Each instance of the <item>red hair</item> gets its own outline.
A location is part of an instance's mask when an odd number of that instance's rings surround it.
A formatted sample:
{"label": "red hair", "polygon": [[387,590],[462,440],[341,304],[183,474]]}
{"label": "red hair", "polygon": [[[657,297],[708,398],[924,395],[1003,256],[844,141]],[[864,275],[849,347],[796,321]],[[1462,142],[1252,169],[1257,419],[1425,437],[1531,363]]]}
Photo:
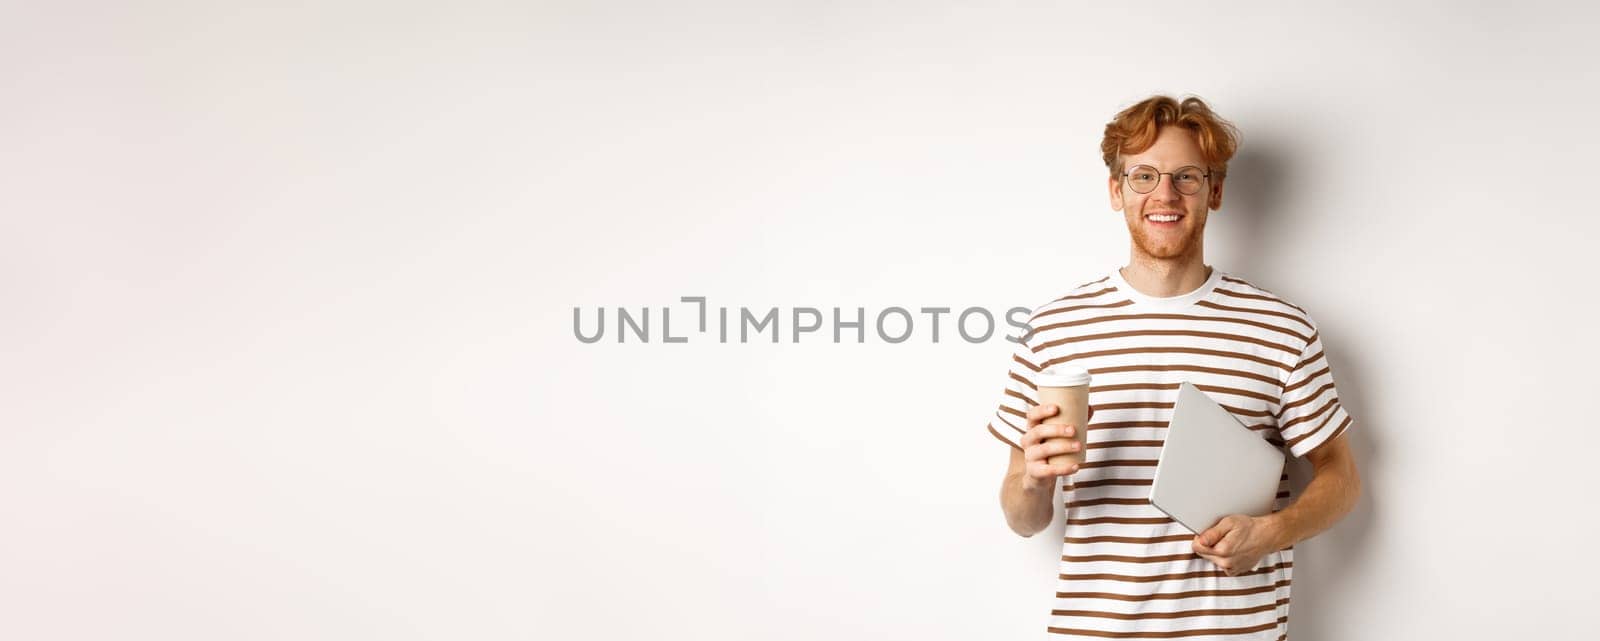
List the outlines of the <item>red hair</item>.
{"label": "red hair", "polygon": [[1237,150],[1239,135],[1237,128],[1217,115],[1198,97],[1187,97],[1180,102],[1168,96],[1156,95],[1141,101],[1121,111],[1106,126],[1101,147],[1105,163],[1114,177],[1124,171],[1123,155],[1141,153],[1153,145],[1161,130],[1169,126],[1179,126],[1192,132],[1208,167],[1220,181],[1226,174],[1226,165]]}

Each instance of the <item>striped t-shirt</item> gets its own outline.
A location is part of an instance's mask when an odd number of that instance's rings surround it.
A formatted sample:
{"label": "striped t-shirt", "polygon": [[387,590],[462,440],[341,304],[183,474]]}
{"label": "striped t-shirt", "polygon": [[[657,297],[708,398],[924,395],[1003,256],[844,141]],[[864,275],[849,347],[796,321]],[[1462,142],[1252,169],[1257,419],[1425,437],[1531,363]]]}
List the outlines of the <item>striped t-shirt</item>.
{"label": "striped t-shirt", "polygon": [[[1340,404],[1316,325],[1304,309],[1214,268],[1206,283],[1192,293],[1164,298],[1145,296],[1127,284],[1116,270],[1034,310],[1029,324],[1035,331],[1014,352],[1003,397],[988,431],[1009,445],[1019,448],[1028,409],[1037,404],[1035,374],[1061,363],[1084,366],[1092,375],[1089,401],[1095,412],[1089,426],[1084,466],[1062,482],[1067,520],[1056,594],[1048,628],[1050,638],[1286,639],[1292,569],[1292,548],[1267,555],[1254,569],[1232,577],[1192,551],[1193,534],[1148,503],[1151,481],[1180,383],[1189,381],[1270,442],[1300,457],[1349,429],[1352,420]],[[1274,512],[1290,503],[1287,474],[1281,479]]]}

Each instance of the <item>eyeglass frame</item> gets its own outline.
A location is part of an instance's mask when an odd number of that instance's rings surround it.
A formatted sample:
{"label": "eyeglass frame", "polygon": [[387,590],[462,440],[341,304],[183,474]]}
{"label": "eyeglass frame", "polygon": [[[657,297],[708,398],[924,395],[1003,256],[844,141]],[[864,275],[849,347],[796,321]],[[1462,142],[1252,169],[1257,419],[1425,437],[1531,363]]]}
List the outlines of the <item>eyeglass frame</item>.
{"label": "eyeglass frame", "polygon": [[[1160,184],[1160,176],[1168,176],[1173,185],[1174,190],[1183,195],[1189,196],[1198,194],[1202,191],[1198,187],[1193,193],[1186,193],[1176,187],[1175,174],[1191,168],[1200,169],[1201,167],[1193,165],[1187,165],[1170,172],[1164,172],[1156,171],[1157,177],[1157,183],[1148,191],[1142,192],[1132,186],[1130,176],[1133,169],[1143,166],[1153,170],[1158,169],[1149,165],[1141,164],[1124,171],[1121,175],[1127,185],[1134,193],[1143,194],[1153,193]],[[1210,168],[1205,168],[1202,177],[1209,181],[1213,172]]]}

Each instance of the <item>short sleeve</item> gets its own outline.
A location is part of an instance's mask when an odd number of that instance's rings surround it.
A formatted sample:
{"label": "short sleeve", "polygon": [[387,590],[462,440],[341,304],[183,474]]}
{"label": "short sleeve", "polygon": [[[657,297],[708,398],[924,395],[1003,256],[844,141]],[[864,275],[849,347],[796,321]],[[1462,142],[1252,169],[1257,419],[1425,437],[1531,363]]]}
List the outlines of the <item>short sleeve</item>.
{"label": "short sleeve", "polygon": [[1278,429],[1294,457],[1303,457],[1324,443],[1333,440],[1351,427],[1352,419],[1341,404],[1331,368],[1321,341],[1319,332],[1314,331],[1311,338],[1284,384],[1278,421]]}
{"label": "short sleeve", "polygon": [[1027,339],[1017,343],[1008,361],[1004,387],[998,405],[987,426],[988,431],[1001,441],[1017,449],[1022,449],[1020,444],[1022,435],[1026,432],[1026,412],[1038,403],[1035,376],[1041,368],[1035,361],[1036,357]]}

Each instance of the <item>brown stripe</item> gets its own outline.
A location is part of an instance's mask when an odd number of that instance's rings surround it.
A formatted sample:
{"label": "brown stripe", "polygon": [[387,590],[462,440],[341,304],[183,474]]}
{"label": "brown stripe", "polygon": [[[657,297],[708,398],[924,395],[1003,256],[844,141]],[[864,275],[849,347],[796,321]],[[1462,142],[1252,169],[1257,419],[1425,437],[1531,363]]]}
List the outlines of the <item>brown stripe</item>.
{"label": "brown stripe", "polygon": [[1072,489],[1093,487],[1112,486],[1148,486],[1152,484],[1152,479],[1122,479],[1115,478],[1111,479],[1105,479],[1071,482]]}
{"label": "brown stripe", "polygon": [[1116,441],[1107,441],[1088,444],[1087,449],[1091,450],[1096,449],[1126,447],[1160,447],[1164,445],[1164,441],[1160,440],[1118,440]]}
{"label": "brown stripe", "polygon": [[[1064,542],[1069,543],[1085,544],[1090,543],[1125,543],[1148,544],[1194,540],[1195,535],[1180,534],[1155,537],[1109,536],[1065,537]],[[1142,503],[1146,501],[1143,499],[1136,499]],[[1123,500],[1121,499],[1101,499],[1105,500]]]}
{"label": "brown stripe", "polygon": [[1332,407],[1338,404],[1338,399],[1336,395],[1314,412],[1297,417],[1279,426],[1280,433],[1287,433],[1294,426],[1301,423],[1313,420]]}
{"label": "brown stripe", "polygon": [[1003,405],[999,405],[999,411],[1014,415],[1020,418],[1026,419],[1026,413],[1002,404]]}
{"label": "brown stripe", "polygon": [[1242,596],[1276,591],[1276,589],[1290,585],[1290,580],[1279,580],[1271,585],[1252,588],[1201,590],[1171,593],[1162,593],[1135,595],[1131,595],[1103,592],[1056,592],[1056,598],[1095,598],[1128,601],[1179,599],[1206,596]]}
{"label": "brown stripe", "polygon": [[1158,632],[1111,632],[1085,629],[1063,628],[1052,626],[1046,629],[1050,633],[1101,637],[1106,638],[1175,638],[1205,635],[1225,635],[1246,634],[1269,630],[1274,628],[1286,622],[1287,617],[1279,617],[1278,623],[1268,623],[1255,626],[1232,628],[1215,628]]}
{"label": "brown stripe", "polygon": [[[1271,424],[1252,424],[1244,426],[1250,430],[1260,432],[1264,431],[1277,432],[1277,427]],[[1275,439],[1270,435],[1266,437],[1269,442],[1273,442]],[[1282,445],[1281,441],[1276,443]]]}
{"label": "brown stripe", "polygon": [[[1110,410],[1133,409],[1173,409],[1176,404],[1172,402],[1142,401],[1135,402],[1121,402],[1092,404],[1097,412]],[[1221,404],[1223,408],[1236,415],[1259,417],[1271,417],[1272,413],[1265,410],[1252,410]]]}
{"label": "brown stripe", "polygon": [[1284,405],[1279,412],[1279,417],[1287,410],[1307,404],[1320,397],[1322,393],[1334,387],[1334,383],[1330,381],[1304,398]]}
{"label": "brown stripe", "polygon": [[1178,561],[1200,560],[1199,554],[1191,553],[1143,557],[1139,556],[1109,555],[1084,555],[1080,556],[1064,555],[1060,558],[1064,562],[1085,562],[1108,561],[1131,563],[1160,563]]}
{"label": "brown stripe", "polygon": [[[1094,297],[1106,293],[1117,291],[1115,287],[1107,287],[1097,291],[1079,294],[1063,296],[1051,302],[1056,302]],[[1103,281],[1096,281],[1089,284],[1091,285]]]}
{"label": "brown stripe", "polygon": [[1014,370],[1007,373],[1011,379],[1018,381],[1030,389],[1037,390],[1037,385],[1019,375]]}
{"label": "brown stripe", "polygon": [[1238,324],[1288,335],[1306,343],[1310,342],[1309,337],[1294,330],[1259,321],[1221,316],[1162,313],[1142,313],[1140,314],[1115,314],[1049,324],[1036,327],[1037,332],[1073,327],[1086,326],[1100,323],[1136,320],[1174,320],[1196,322],[1220,322]]}
{"label": "brown stripe", "polygon": [[1195,302],[1196,306],[1201,306],[1220,310],[1245,313],[1252,313],[1284,318],[1298,323],[1306,327],[1308,331],[1313,331],[1316,329],[1301,318],[1294,315],[1277,311],[1225,305],[1205,300]]}
{"label": "brown stripe", "polygon": [[1170,354],[1175,353],[1203,355],[1246,360],[1277,368],[1287,373],[1291,372],[1291,367],[1266,358],[1239,352],[1175,346],[1163,346],[1161,347],[1142,347],[1124,348],[1077,353],[1048,360],[1042,367],[1049,367],[1062,363],[1085,358],[1134,354]]}
{"label": "brown stripe", "polygon": [[1017,391],[1007,388],[1004,392],[1006,396],[1011,396],[1024,402],[1026,407],[1031,408],[1037,404],[1036,402]]}
{"label": "brown stripe", "polygon": [[[1322,375],[1331,373],[1330,367],[1324,367],[1324,368],[1308,376],[1299,382],[1283,388],[1285,394],[1306,385],[1322,376]],[[1094,389],[1091,386],[1091,391]]]}
{"label": "brown stripe", "polygon": [[1092,309],[1115,308],[1129,306],[1134,304],[1132,300],[1124,300],[1120,302],[1104,304],[1098,304],[1078,305],[1053,309],[1036,314],[1030,321],[1030,325],[1039,319],[1053,314],[1064,313],[1086,309]]}
{"label": "brown stripe", "polygon": [[1274,602],[1251,607],[1239,608],[1222,608],[1160,612],[1122,613],[1084,610],[1052,610],[1052,615],[1057,616],[1097,617],[1124,620],[1171,619],[1203,616],[1233,616],[1250,614],[1273,610],[1287,603],[1287,599],[1280,599]]}
{"label": "brown stripe", "polygon": [[[1090,393],[1120,391],[1149,390],[1173,390],[1178,388],[1182,383],[1128,383],[1100,386],[1090,386]],[[1197,388],[1203,391],[1255,398],[1275,404],[1279,399],[1262,393],[1237,388],[1209,385],[1194,384]]]}
{"label": "brown stripe", "polygon": [[1107,373],[1142,371],[1190,371],[1240,377],[1280,386],[1283,382],[1274,378],[1246,371],[1191,365],[1129,365],[1125,366],[1094,368],[1088,368],[1091,375]]}
{"label": "brown stripe", "polygon": [[1246,336],[1226,333],[1185,330],[1130,330],[1125,331],[1067,337],[1053,340],[1040,345],[1033,350],[1037,352],[1043,349],[1069,343],[1117,338],[1144,336],[1185,336],[1226,340],[1248,343],[1279,350],[1291,355],[1297,356],[1302,352],[1282,344]]}
{"label": "brown stripe", "polygon": [[1112,460],[1085,462],[1080,465],[1080,469],[1084,469],[1108,467],[1155,467],[1159,461],[1152,459],[1150,460]]}
{"label": "brown stripe", "polygon": [[1174,522],[1170,517],[1094,517],[1086,519],[1068,518],[1068,524],[1084,525],[1105,524],[1150,525],[1158,525]]}
{"label": "brown stripe", "polygon": [[1330,442],[1340,437],[1345,432],[1352,421],[1352,418],[1348,414],[1335,431],[1333,435],[1328,438],[1326,442]]}
{"label": "brown stripe", "polygon": [[1108,429],[1133,428],[1153,428],[1166,429],[1168,426],[1168,421],[1122,421],[1118,422],[1091,422],[1089,426],[1089,430]]}
{"label": "brown stripe", "polygon": [[1173,409],[1174,403],[1165,403],[1157,401],[1143,401],[1141,402],[1113,402],[1093,404],[1096,411],[1127,409],[1139,409],[1143,408],[1166,409]]}
{"label": "brown stripe", "polygon": [[1013,360],[1023,365],[1036,373],[1040,372],[1042,368],[1029,362],[1018,355],[1013,354]]}
{"label": "brown stripe", "polygon": [[1138,575],[1122,575],[1110,573],[1097,573],[1075,574],[1063,573],[1058,575],[1061,580],[1108,580],[1135,583],[1145,583],[1198,578],[1216,578],[1220,579],[1249,577],[1294,567],[1292,561],[1287,561],[1239,574],[1234,577],[1229,577],[1221,570],[1207,570],[1184,573],[1168,574],[1146,576]]}
{"label": "brown stripe", "polygon": [[[1296,310],[1304,314],[1309,315],[1304,309],[1300,307],[1287,302],[1275,296],[1251,294],[1247,293],[1224,289],[1218,287],[1213,291],[1226,295],[1241,298],[1260,300],[1281,304]],[[1250,286],[1255,289],[1265,291],[1258,287]]]}
{"label": "brown stripe", "polygon": [[[1065,508],[1069,509],[1079,507],[1086,507],[1102,505],[1149,505],[1149,498],[1102,498],[1072,501],[1065,504]],[[1132,537],[1108,537],[1112,539],[1131,539],[1123,542],[1144,542],[1148,539]],[[1085,542],[1083,541],[1074,541],[1073,537],[1068,537],[1067,542]],[[1183,534],[1181,538],[1194,538]]]}
{"label": "brown stripe", "polygon": [[1309,431],[1296,437],[1290,439],[1288,442],[1291,448],[1308,438],[1316,434],[1331,421],[1332,418],[1337,415],[1337,411],[1331,411],[1316,427]]}
{"label": "brown stripe", "polygon": [[1299,362],[1291,372],[1291,374],[1298,371],[1304,367],[1321,359],[1325,356],[1325,350],[1322,350],[1317,353]]}
{"label": "brown stripe", "polygon": [[[1202,391],[1223,394],[1253,398],[1270,403],[1277,403],[1280,399],[1271,395],[1244,389],[1221,386],[1201,384],[1193,384],[1196,388]],[[1173,388],[1177,388],[1178,384],[1170,384]]]}
{"label": "brown stripe", "polygon": [[1196,388],[1202,391],[1209,392],[1254,398],[1270,403],[1277,403],[1280,399],[1261,393],[1242,389],[1210,385],[1195,384]]}

